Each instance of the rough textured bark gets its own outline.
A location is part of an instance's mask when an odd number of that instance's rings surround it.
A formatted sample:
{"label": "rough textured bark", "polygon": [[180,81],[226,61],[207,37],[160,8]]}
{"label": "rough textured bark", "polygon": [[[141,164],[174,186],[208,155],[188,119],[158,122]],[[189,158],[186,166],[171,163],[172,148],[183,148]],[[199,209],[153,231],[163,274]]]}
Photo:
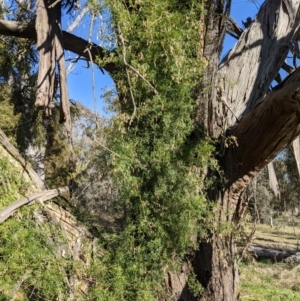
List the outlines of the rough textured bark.
{"label": "rough textured bark", "polygon": [[268,91],[271,84],[282,65],[287,55],[290,43],[298,28],[299,20],[299,15],[298,11],[300,0],[290,1],[275,0],[273,1],[266,1],[260,10],[256,19],[243,33],[238,42],[229,54],[224,58],[219,67],[218,74],[218,82],[215,88],[217,91],[217,96],[213,101],[212,120],[214,128],[214,135],[218,136],[225,129],[230,126],[239,121],[242,117],[247,115],[262,99]]}
{"label": "rough textured bark", "polygon": [[[66,69],[65,64],[63,44],[63,37],[60,23],[58,23],[55,37],[54,42],[55,40],[55,48],[56,57],[59,73],[59,77],[60,97],[61,101],[60,102],[60,122],[65,122],[66,129],[68,137],[69,145],[72,150],[72,144],[71,142],[72,138],[71,136],[72,132],[72,128],[70,112],[70,108],[68,91],[67,82]],[[61,20],[61,8],[59,4],[56,11],[57,13],[56,19]]]}
{"label": "rough textured bark", "polygon": [[66,82],[66,75],[64,57],[62,32],[61,27],[61,3],[59,2],[55,4],[53,0],[48,1],[44,0],[38,0],[37,5],[36,30],[37,34],[37,48],[40,57],[39,62],[39,67],[37,85],[36,105],[46,107],[46,115],[51,115],[51,107],[55,87],[56,63],[57,61],[58,69],[61,105],[61,111],[60,122],[66,122],[66,128],[69,135],[71,134],[71,127],[68,92]]}
{"label": "rough textured bark", "polygon": [[202,18],[205,25],[204,36],[199,43],[203,43],[203,54],[200,54],[207,60],[207,67],[204,76],[204,82],[200,84],[200,94],[197,100],[197,104],[199,108],[196,120],[200,126],[207,134],[212,135],[213,131],[212,124],[213,126],[212,113],[212,104],[211,100],[216,98],[215,83],[217,79],[217,70],[226,30],[226,23],[229,15],[231,4],[231,0],[220,0],[216,1],[207,1],[206,8],[207,14],[206,12],[205,18]]}

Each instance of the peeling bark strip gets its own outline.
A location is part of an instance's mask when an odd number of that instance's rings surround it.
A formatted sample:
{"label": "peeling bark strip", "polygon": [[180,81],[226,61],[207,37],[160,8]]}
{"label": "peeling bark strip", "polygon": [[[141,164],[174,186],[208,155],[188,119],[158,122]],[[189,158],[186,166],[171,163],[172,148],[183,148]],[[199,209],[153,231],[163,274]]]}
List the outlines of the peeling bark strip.
{"label": "peeling bark strip", "polygon": [[67,185],[66,187],[49,190],[48,190],[30,195],[16,201],[5,208],[1,211],[0,212],[0,224],[7,220],[15,211],[21,207],[34,201],[38,201],[43,202],[52,199],[57,196],[67,192],[69,192],[69,188]]}
{"label": "peeling bark strip", "polygon": [[56,66],[55,59],[55,38],[56,26],[55,21],[52,16],[53,12],[56,8],[50,12],[50,10],[48,7],[53,1],[42,0],[38,0],[36,5],[37,7],[36,20],[37,44],[37,48],[39,55],[39,66],[37,84],[37,92],[35,106],[44,106],[47,116],[51,115],[51,106],[53,98],[54,93],[55,71]]}
{"label": "peeling bark strip", "polygon": [[53,0],[38,0],[37,5],[36,30],[37,34],[37,49],[39,53],[39,67],[37,83],[36,105],[45,107],[46,116],[51,115],[51,109],[55,88],[56,64],[58,67],[59,87],[60,93],[60,121],[61,123],[65,122],[66,130],[68,138],[70,150],[73,152],[71,138],[72,140],[72,131],[70,111],[68,91],[66,80],[66,72],[63,45],[63,37],[61,27],[61,3]]}

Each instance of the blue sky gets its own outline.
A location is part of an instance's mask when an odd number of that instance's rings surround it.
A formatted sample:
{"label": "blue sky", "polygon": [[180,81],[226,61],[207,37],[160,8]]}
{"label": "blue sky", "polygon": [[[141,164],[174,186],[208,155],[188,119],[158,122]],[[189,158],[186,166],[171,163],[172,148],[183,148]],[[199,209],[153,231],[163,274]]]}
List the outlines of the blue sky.
{"label": "blue sky", "polygon": [[[87,68],[87,63],[84,61],[79,61],[76,65],[74,70],[68,75],[69,98],[82,103],[93,111],[94,109],[94,96],[92,88],[92,67]],[[248,17],[254,18],[262,1],[264,0],[233,0],[232,4],[231,15],[238,24],[243,27],[242,22]],[[95,95],[97,103],[97,110],[100,115],[108,113],[104,111],[105,105],[101,97],[106,87],[108,88],[113,87],[113,82],[109,75],[103,75],[102,73],[96,65],[94,65],[95,81]],[[81,23],[72,33],[86,39],[88,38],[89,26],[89,16],[86,16]],[[236,41],[229,36],[226,36],[223,53],[227,53],[232,48]],[[92,41],[97,44],[101,44],[99,40],[100,39],[99,32],[95,31],[99,24],[95,24],[94,29],[95,27],[92,37]],[[64,19],[63,28],[65,31],[72,21],[68,21]],[[75,55],[71,53],[66,53],[66,58],[74,58]]]}

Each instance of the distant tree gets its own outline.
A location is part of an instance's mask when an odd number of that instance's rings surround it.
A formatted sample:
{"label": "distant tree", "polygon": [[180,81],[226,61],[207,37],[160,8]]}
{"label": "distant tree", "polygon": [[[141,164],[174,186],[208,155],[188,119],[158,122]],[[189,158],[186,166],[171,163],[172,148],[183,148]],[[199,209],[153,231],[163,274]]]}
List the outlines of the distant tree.
{"label": "distant tree", "polygon": [[249,199],[248,204],[250,213],[254,221],[265,223],[270,223],[273,216],[273,211],[276,205],[276,198],[272,192],[269,186],[269,180],[268,171],[266,166],[255,178],[249,186],[247,193]]}
{"label": "distant tree", "polygon": [[281,154],[274,162],[275,166],[281,193],[281,202],[279,208],[282,211],[292,211],[299,207],[299,199],[300,195],[299,182],[299,176],[297,168],[294,157],[290,149],[291,148],[286,148]]}

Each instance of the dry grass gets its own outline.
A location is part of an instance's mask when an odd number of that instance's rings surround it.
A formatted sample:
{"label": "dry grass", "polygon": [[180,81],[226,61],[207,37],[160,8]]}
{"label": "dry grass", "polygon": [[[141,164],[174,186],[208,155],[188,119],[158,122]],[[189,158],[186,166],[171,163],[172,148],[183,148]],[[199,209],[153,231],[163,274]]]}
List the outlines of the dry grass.
{"label": "dry grass", "polygon": [[279,248],[287,250],[291,250],[293,251],[300,250],[300,228],[296,221],[295,226],[291,226],[282,224],[277,225],[272,228],[268,225],[262,224],[258,225],[253,242],[255,244],[262,245],[260,246]]}

